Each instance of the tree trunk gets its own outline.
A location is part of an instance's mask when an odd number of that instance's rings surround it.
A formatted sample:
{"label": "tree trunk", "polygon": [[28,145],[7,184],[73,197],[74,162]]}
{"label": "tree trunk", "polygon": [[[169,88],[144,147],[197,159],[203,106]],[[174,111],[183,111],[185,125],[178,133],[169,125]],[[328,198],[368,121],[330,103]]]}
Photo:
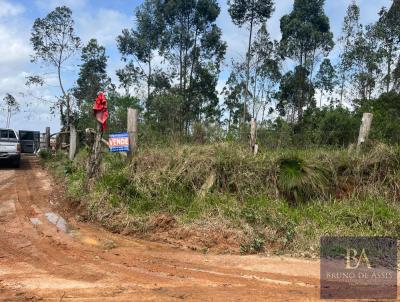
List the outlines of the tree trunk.
{"label": "tree trunk", "polygon": [[308,99],[308,103],[311,103],[312,98],[311,93],[311,92],[313,85],[312,81],[314,69],[315,67],[315,62],[316,48],[314,48],[313,53],[311,67],[309,81],[310,86],[309,89],[308,93],[309,93]]}
{"label": "tree trunk", "polygon": [[[300,98],[297,103],[298,108],[297,109],[297,116],[298,122],[301,120],[302,116],[302,111],[304,96],[304,89],[301,89],[300,94],[301,97]],[[304,66],[302,65],[305,65],[307,60],[306,57],[306,53],[303,53],[303,50],[301,53],[301,59],[300,64],[303,68]],[[303,54],[304,56],[304,61],[303,58]]]}
{"label": "tree trunk", "polygon": [[320,108],[322,108],[322,102],[323,94],[323,90],[321,90],[320,103]]}
{"label": "tree trunk", "polygon": [[66,108],[67,106],[66,111],[66,130],[68,131],[70,127],[70,98],[68,94],[66,97]]}
{"label": "tree trunk", "polygon": [[[65,123],[66,129],[64,130],[68,131],[69,130],[70,118],[70,105],[69,94],[68,96],[63,86],[61,76],[61,63],[59,63],[57,67],[58,78],[60,87],[64,98],[66,102],[66,110]],[[61,105],[60,104],[61,116],[62,120],[63,118],[63,114],[62,110],[63,106]]]}
{"label": "tree trunk", "polygon": [[97,127],[96,132],[95,141],[91,149],[91,151],[87,167],[87,176],[88,180],[92,179],[99,171],[102,156],[101,147],[102,136],[103,134],[102,128],[102,124],[98,122],[97,123]]}
{"label": "tree trunk", "polygon": [[10,127],[11,113],[11,109],[12,108],[8,107],[7,117],[6,124],[6,128],[9,128]]}
{"label": "tree trunk", "polygon": [[[148,103],[150,103],[151,85],[152,68],[151,61],[151,52],[148,59],[148,71],[147,88],[147,107],[151,104]],[[147,109],[149,108],[145,108]]]}
{"label": "tree trunk", "polygon": [[387,84],[386,90],[387,94],[390,90],[391,76],[391,70],[392,54],[392,50],[390,49],[389,51],[387,65],[387,81],[386,86]]}
{"label": "tree trunk", "polygon": [[256,102],[257,86],[258,68],[258,63],[257,61],[255,68],[254,82],[253,95],[253,104],[252,113],[252,117],[256,119]]}
{"label": "tree trunk", "polygon": [[198,28],[196,28],[194,41],[193,52],[191,68],[190,72],[189,81],[189,91],[188,98],[189,100],[192,96],[192,84],[193,78],[194,68],[197,62],[197,53],[196,55],[197,49],[197,44],[198,32]]}
{"label": "tree trunk", "polygon": [[228,134],[230,132],[231,126],[232,111],[230,109],[229,111],[228,126]]}
{"label": "tree trunk", "polygon": [[181,94],[182,94],[183,80],[183,60],[182,55],[183,57],[182,40],[182,33],[180,36],[181,41],[180,39],[179,57],[180,62],[179,71],[179,80],[180,86],[179,86]]}
{"label": "tree trunk", "polygon": [[341,84],[340,99],[340,106],[342,106],[343,102],[344,90],[345,80],[345,76],[343,75],[341,79]]}
{"label": "tree trunk", "polygon": [[263,106],[262,116],[261,123],[263,124],[265,119],[265,115],[266,103],[264,103]]}
{"label": "tree trunk", "polygon": [[251,50],[251,46],[253,29],[254,17],[254,11],[250,22],[250,28],[248,44],[247,60],[246,73],[246,85],[244,95],[244,105],[243,120],[243,124],[245,124],[246,120],[246,110],[248,95],[248,90],[250,78],[250,70]]}

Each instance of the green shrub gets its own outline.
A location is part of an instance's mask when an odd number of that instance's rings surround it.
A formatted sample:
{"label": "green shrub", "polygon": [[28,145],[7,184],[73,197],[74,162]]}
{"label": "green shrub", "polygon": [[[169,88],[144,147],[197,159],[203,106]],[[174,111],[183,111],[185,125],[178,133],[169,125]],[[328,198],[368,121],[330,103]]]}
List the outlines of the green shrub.
{"label": "green shrub", "polygon": [[[148,230],[152,216],[167,213],[174,216],[179,223],[200,223],[205,226],[210,221],[221,221],[230,229],[240,230],[245,235],[240,249],[242,253],[257,253],[265,250],[279,253],[306,250],[312,246],[316,252],[320,236],[329,235],[370,236],[397,236],[400,230],[400,206],[397,201],[400,194],[398,187],[400,179],[400,148],[378,145],[359,153],[338,149],[261,151],[257,156],[249,154],[248,148],[232,144],[215,144],[211,145],[183,145],[163,148],[157,147],[140,150],[131,162],[116,154],[105,154],[100,177],[88,193],[84,191],[86,181],[85,166],[87,153],[79,153],[74,162],[70,162],[64,153],[59,153],[49,161],[49,166],[66,181],[69,195],[75,198],[84,198],[93,217],[111,217],[118,214],[140,221],[138,228],[142,231]],[[113,221],[112,228],[123,223],[119,221]]]}
{"label": "green shrub", "polygon": [[241,244],[240,249],[241,254],[253,254],[262,252],[264,249],[265,243],[265,239],[261,236],[263,235],[259,235],[251,240],[249,243],[245,243]]}
{"label": "green shrub", "polygon": [[40,149],[39,156],[41,160],[46,161],[50,160],[52,156],[52,154],[50,150],[44,149]]}
{"label": "green shrub", "polygon": [[284,157],[279,161],[278,184],[278,188],[282,196],[290,202],[297,203],[307,201],[313,198],[320,198],[327,195],[329,180],[329,172],[324,168],[316,164],[310,164],[296,155],[291,157]]}

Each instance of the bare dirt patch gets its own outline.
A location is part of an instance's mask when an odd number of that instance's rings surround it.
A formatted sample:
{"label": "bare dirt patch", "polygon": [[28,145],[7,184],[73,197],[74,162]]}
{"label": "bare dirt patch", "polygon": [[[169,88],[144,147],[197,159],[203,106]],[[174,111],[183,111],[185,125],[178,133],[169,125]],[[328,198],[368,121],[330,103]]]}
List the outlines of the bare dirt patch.
{"label": "bare dirt patch", "polygon": [[196,223],[186,224],[178,224],[172,216],[167,214],[163,214],[154,218],[151,224],[151,232],[145,237],[153,241],[159,241],[203,252],[210,252],[220,254],[231,253],[238,254],[240,251],[240,242],[243,242],[244,235],[240,230],[234,229],[228,229],[225,224],[214,221],[208,221],[207,224]]}
{"label": "bare dirt patch", "polygon": [[[80,212],[70,212],[68,204],[60,209],[50,197],[50,188],[42,184],[52,179],[35,163],[35,159],[24,159],[21,170],[7,169],[0,170],[0,227],[0,301],[7,301],[209,301],[319,301],[319,265],[318,261],[295,260],[275,257],[271,258],[257,256],[215,255],[183,250],[170,245],[151,242],[111,233],[93,224],[79,221],[74,217]],[[153,222],[156,233],[175,242],[193,240],[193,244],[201,240],[205,246],[224,242],[232,247],[235,234],[224,234],[216,227],[213,233],[208,229],[198,231],[179,229],[170,217],[162,217]],[[49,220],[45,213],[54,213],[65,220],[69,227],[65,231],[52,221],[53,217]],[[36,218],[41,224],[33,223],[31,218]]]}

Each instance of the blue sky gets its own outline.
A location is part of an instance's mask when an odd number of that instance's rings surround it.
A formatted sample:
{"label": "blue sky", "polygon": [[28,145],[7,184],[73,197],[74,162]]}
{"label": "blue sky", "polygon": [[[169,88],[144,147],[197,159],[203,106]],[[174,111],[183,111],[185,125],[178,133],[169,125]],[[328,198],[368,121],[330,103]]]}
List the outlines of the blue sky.
{"label": "blue sky", "polygon": [[[134,26],[133,14],[135,9],[142,1],[136,0],[0,0],[0,101],[7,92],[13,94],[21,103],[22,111],[13,117],[11,126],[16,129],[33,129],[43,131],[46,126],[51,126],[54,131],[59,130],[59,121],[56,115],[52,115],[49,109],[53,103],[56,95],[60,93],[57,88],[53,70],[43,66],[35,65],[30,62],[31,47],[29,43],[30,31],[34,20],[38,17],[43,17],[57,6],[66,5],[72,9],[77,33],[85,43],[91,38],[95,38],[106,47],[109,58],[108,73],[116,81],[115,70],[122,66],[115,40],[122,29]],[[218,25],[223,29],[224,39],[228,45],[228,50],[224,66],[219,82],[218,89],[222,88],[229,72],[229,64],[232,58],[239,58],[244,56],[247,42],[247,34],[246,29],[240,29],[233,25],[228,14],[226,0],[220,0],[221,14],[218,19]],[[325,10],[331,21],[331,27],[336,39],[339,35],[346,9],[352,0],[326,0]],[[366,24],[376,21],[378,12],[382,6],[390,6],[391,0],[358,0],[361,10],[361,21]],[[273,38],[279,40],[280,36],[279,21],[281,17],[291,11],[293,4],[293,0],[277,0],[275,13],[268,23],[268,28]],[[29,89],[24,85],[26,76],[39,73],[48,75],[48,85],[41,88]],[[69,89],[73,84],[78,73],[79,55],[77,58],[70,61],[64,71],[66,85]],[[0,127],[4,127],[5,121],[5,113],[0,110]],[[331,54],[331,59],[335,62],[337,55],[337,48]],[[283,67],[287,72],[292,64],[288,63]]]}

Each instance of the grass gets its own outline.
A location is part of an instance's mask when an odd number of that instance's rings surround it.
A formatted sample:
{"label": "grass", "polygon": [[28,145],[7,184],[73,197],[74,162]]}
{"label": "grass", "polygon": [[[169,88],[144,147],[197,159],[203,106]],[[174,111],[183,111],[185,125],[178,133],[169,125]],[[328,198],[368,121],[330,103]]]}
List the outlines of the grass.
{"label": "grass", "polygon": [[175,216],[180,226],[217,220],[223,222],[226,228],[238,230],[244,234],[240,249],[241,253],[256,253],[265,251],[277,253],[298,253],[302,251],[317,251],[320,237],[325,235],[350,236],[398,236],[400,232],[400,207],[398,202],[400,173],[400,148],[380,145],[358,154],[342,150],[285,150],[262,152],[256,156],[249,155],[247,150],[231,144],[217,144],[202,146],[180,146],[142,150],[129,165],[120,155],[106,154],[101,168],[102,172],[95,183],[86,193],[84,189],[86,152],[82,150],[74,162],[69,162],[61,152],[46,162],[55,175],[66,182],[68,197],[85,201],[93,219],[101,221],[115,229],[121,229],[121,225],[130,223],[136,232],[148,232],[151,219],[162,212]]}
{"label": "grass", "polygon": [[287,201],[297,204],[310,199],[320,197],[322,198],[326,196],[329,183],[329,171],[321,165],[308,163],[303,159],[295,155],[280,159],[279,164],[278,180],[277,187]]}

